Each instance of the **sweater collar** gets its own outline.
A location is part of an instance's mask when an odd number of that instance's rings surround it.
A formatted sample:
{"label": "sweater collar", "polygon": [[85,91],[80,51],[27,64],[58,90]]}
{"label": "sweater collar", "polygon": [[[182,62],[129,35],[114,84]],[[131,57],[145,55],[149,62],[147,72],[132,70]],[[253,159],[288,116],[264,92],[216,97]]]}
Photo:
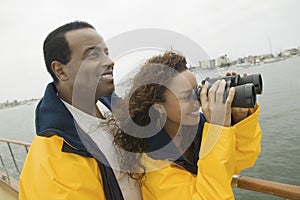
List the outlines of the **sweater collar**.
{"label": "sweater collar", "polygon": [[[158,160],[164,160],[166,159],[177,164],[181,166],[191,173],[196,174],[197,174],[197,168],[198,170],[197,163],[199,158],[199,154],[201,143],[202,133],[205,120],[204,116],[201,112],[200,117],[200,121],[197,129],[195,129],[194,127],[195,132],[197,130],[197,134],[193,140],[192,144],[194,148],[194,159],[193,161],[189,161],[179,150],[165,129],[160,130],[157,134],[147,139],[147,155],[153,159]],[[187,128],[189,127],[184,127]]]}

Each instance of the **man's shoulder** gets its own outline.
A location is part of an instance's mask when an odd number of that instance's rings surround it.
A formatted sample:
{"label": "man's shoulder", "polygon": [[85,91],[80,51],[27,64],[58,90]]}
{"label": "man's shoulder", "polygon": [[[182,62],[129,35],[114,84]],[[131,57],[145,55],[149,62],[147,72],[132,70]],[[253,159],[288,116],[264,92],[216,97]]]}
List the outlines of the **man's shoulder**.
{"label": "man's shoulder", "polygon": [[[53,135],[48,137],[42,136],[36,136],[33,140],[28,153],[28,157],[34,158],[38,158],[41,160],[38,162],[47,162],[57,160],[55,161],[62,160],[68,160],[68,162],[77,162],[81,160],[92,159],[91,157],[86,156],[76,153],[75,154],[76,148],[74,147],[73,147],[69,144],[61,137],[56,135]],[[66,145],[67,146],[72,149],[74,148],[74,152],[68,151],[64,151]],[[97,163],[96,159],[94,163]]]}
{"label": "man's shoulder", "polygon": [[60,149],[62,149],[63,144],[64,140],[62,137],[58,136],[55,133],[49,132],[43,136],[36,135],[33,140],[30,147],[30,151],[37,151],[45,153],[48,152],[56,152]]}

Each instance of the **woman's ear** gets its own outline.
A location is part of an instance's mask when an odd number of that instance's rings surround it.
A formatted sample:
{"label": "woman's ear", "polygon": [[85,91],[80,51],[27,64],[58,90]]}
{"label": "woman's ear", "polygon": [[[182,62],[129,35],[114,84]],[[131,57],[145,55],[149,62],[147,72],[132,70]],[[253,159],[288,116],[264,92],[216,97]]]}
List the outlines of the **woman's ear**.
{"label": "woman's ear", "polygon": [[61,81],[67,81],[68,79],[68,77],[66,71],[66,66],[58,61],[53,61],[51,64],[52,71],[53,71],[57,78]]}
{"label": "woman's ear", "polygon": [[156,103],[153,105],[155,110],[161,114],[165,113],[165,109],[164,108],[161,104]]}

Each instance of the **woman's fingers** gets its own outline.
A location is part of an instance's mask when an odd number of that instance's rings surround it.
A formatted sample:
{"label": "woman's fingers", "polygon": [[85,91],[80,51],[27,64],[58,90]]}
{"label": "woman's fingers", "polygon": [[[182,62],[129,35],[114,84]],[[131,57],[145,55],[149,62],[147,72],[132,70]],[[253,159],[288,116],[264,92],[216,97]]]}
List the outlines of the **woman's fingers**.
{"label": "woman's fingers", "polygon": [[209,101],[210,103],[214,103],[216,100],[216,91],[218,90],[220,82],[220,80],[218,80],[214,83],[213,84],[209,90],[208,95]]}
{"label": "woman's fingers", "polygon": [[221,80],[219,84],[219,86],[216,92],[216,102],[223,103],[224,103],[224,92],[226,84],[226,81],[225,80]]}
{"label": "woman's fingers", "polygon": [[231,105],[232,104],[235,92],[235,91],[234,87],[231,87],[228,95],[226,100],[225,98],[225,102],[224,101],[224,96],[226,85],[226,81],[224,80],[219,80],[215,82],[208,91],[208,98],[207,95],[207,82],[203,87],[200,96],[202,102],[202,98],[204,102],[206,102],[215,103],[213,102],[222,103],[226,103]]}
{"label": "woman's fingers", "polygon": [[216,83],[215,81],[209,89],[208,82],[207,82],[203,85],[201,90],[200,97],[202,110],[207,121],[207,122],[218,125],[223,126],[230,126],[231,122],[231,106],[234,96],[235,92],[235,88],[230,88],[229,91],[228,96],[225,102],[224,101],[224,95],[227,82],[224,80],[217,80]]}
{"label": "woman's fingers", "polygon": [[235,72],[226,72],[226,76],[234,76],[238,74]]}
{"label": "woman's fingers", "polygon": [[229,91],[228,96],[226,100],[226,103],[227,109],[231,109],[231,106],[234,98],[235,92],[235,88],[233,87],[231,87]]}
{"label": "woman's fingers", "polygon": [[207,92],[208,94],[208,82],[206,81],[204,85],[202,87],[200,95],[200,100],[201,106],[203,106],[207,105],[208,99]]}

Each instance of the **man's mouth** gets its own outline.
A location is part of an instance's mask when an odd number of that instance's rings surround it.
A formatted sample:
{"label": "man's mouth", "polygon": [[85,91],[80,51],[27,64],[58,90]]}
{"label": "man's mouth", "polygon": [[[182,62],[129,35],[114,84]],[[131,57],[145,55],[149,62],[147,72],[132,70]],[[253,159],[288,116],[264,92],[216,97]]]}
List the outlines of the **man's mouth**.
{"label": "man's mouth", "polygon": [[109,80],[113,79],[113,71],[111,70],[106,72],[105,72],[101,75],[101,79],[105,79]]}

